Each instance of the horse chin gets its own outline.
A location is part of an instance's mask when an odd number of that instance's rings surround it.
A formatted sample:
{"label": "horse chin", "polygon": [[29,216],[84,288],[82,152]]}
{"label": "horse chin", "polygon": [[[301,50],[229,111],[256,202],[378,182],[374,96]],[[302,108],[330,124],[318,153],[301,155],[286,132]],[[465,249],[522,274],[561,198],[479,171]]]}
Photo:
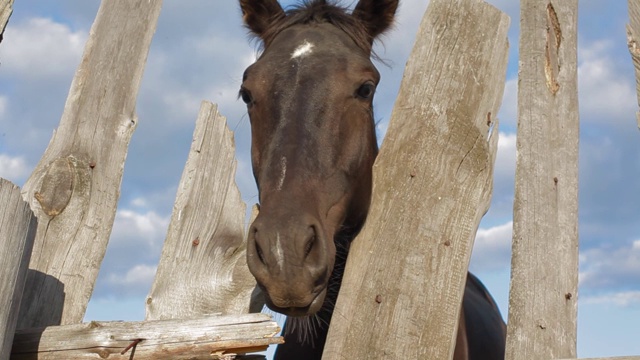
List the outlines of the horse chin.
{"label": "horse chin", "polygon": [[314,298],[308,306],[300,307],[279,307],[274,305],[267,292],[265,298],[267,307],[272,310],[290,317],[306,317],[311,316],[317,313],[323,306],[327,291],[326,287]]}

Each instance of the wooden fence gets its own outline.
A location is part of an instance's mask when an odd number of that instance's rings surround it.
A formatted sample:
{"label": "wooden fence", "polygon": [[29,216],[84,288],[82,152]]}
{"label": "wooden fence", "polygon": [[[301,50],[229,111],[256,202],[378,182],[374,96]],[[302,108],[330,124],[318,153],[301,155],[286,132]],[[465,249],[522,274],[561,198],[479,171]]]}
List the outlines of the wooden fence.
{"label": "wooden fence", "polygon": [[[351,247],[341,290],[334,313],[342,316],[332,322],[323,359],[449,359],[453,354],[459,312],[473,240],[480,221],[489,206],[492,189],[493,166],[497,149],[498,123],[494,116],[498,111],[504,87],[508,54],[507,37],[509,18],[495,8],[479,0],[432,0],[420,27],[414,48],[410,56],[384,141],[374,167],[374,182],[372,204],[365,226]],[[402,340],[389,342],[389,333]]]}
{"label": "wooden fence", "polygon": [[[236,165],[230,131],[214,105],[203,102],[155,282],[147,300],[147,322],[81,323],[114,221],[125,154],[137,121],[134,104],[162,1],[115,0],[102,2],[69,94],[62,119],[43,157],[22,191],[23,202],[16,186],[0,180],[0,312],[1,360],[10,358],[25,359],[134,358],[138,359],[229,358],[280,342],[277,325],[264,314],[241,314],[262,307],[244,260],[244,207],[233,179]],[[452,356],[464,282],[475,232],[490,203],[498,129],[497,118],[506,73],[508,17],[481,0],[431,0],[417,38],[375,169],[372,209],[367,223],[352,248],[341,293],[330,331],[324,358],[446,359]],[[521,1],[520,71],[517,176],[514,210],[514,237],[507,351],[507,359],[576,358],[577,256],[577,147],[578,143],[576,1]],[[639,75],[640,53],[636,40],[640,30],[640,0],[629,0],[631,23],[628,29],[629,48]],[[10,13],[11,0],[0,0],[0,33]],[[216,267],[216,273],[197,271],[201,266]],[[617,360],[636,360],[640,357],[621,357]],[[536,297],[528,294],[536,283]],[[236,316],[210,316],[218,312]],[[15,310],[22,301],[19,318]]]}
{"label": "wooden fence", "polygon": [[577,22],[578,0],[560,1],[546,3],[533,0],[522,0],[521,5],[519,61],[518,120],[515,198],[514,203],[510,299],[506,359],[548,359],[576,357],[578,264],[578,154],[579,126],[577,90]]}
{"label": "wooden fence", "polygon": [[[147,302],[149,319],[174,319],[133,323],[97,323],[81,324],[107,245],[114,219],[128,144],[137,124],[135,103],[151,40],[154,33],[162,2],[114,0],[102,2],[85,48],[82,60],[74,78],[61,121],[44,155],[22,190],[22,195],[37,217],[37,232],[26,230],[35,227],[35,221],[29,222],[29,214],[19,211],[14,201],[1,204],[0,214],[12,214],[6,221],[24,226],[16,230],[3,224],[1,236],[3,271],[11,271],[5,250],[11,252],[12,260],[31,259],[27,273],[26,260],[15,264],[13,288],[5,293],[15,297],[3,303],[16,305],[11,309],[3,306],[3,359],[8,359],[15,328],[18,328],[11,358],[20,359],[128,358],[136,351],[136,359],[184,358],[193,359],[230,358],[236,354],[264,350],[269,344],[282,343],[277,324],[264,314],[245,314],[249,309],[249,296],[256,285],[244,262],[244,207],[233,179],[235,164],[231,133],[213,105],[205,102],[197,122],[193,145],[181,183],[174,218],[152,293]],[[212,266],[205,272],[178,272],[168,260],[183,261],[186,253],[191,267],[181,265],[182,270],[190,271],[192,267],[216,264],[219,271],[213,279],[194,278],[194,273],[211,274]],[[17,190],[4,182],[1,199],[9,198],[4,189],[9,187],[11,199],[16,199]],[[22,240],[21,244],[5,248],[6,239]],[[234,317],[210,317],[215,313],[238,314]],[[20,316],[15,313],[21,296]],[[217,171],[220,176],[210,183],[211,178]],[[217,159],[205,166],[203,160]],[[13,233],[24,228],[23,235]],[[183,208],[198,209],[191,213]]]}

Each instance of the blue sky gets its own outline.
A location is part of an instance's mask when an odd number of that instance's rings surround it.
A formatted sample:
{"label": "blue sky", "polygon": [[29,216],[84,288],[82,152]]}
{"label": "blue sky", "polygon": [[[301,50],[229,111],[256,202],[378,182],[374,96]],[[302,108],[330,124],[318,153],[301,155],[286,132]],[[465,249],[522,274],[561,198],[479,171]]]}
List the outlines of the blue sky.
{"label": "blue sky", "polygon": [[[250,205],[258,201],[249,162],[249,127],[244,104],[236,98],[243,69],[255,59],[256,47],[242,27],[237,1],[165,0],[138,99],[139,125],[131,141],[115,225],[86,319],[91,320],[131,320],[144,318],[144,303],[160,254],[179,178],[185,163],[200,102],[203,98],[218,103],[235,135],[239,164],[236,178],[244,199]],[[640,135],[634,115],[637,108],[634,73],[626,45],[625,25],[628,20],[625,0],[581,0],[579,12],[579,92],[581,127],[580,162],[580,229],[579,357],[640,354],[640,325],[640,165]],[[98,0],[18,0],[0,48],[0,176],[22,185],[38,161],[60,119],[67,93],[99,4]],[[507,310],[515,148],[519,15],[517,0],[494,0],[488,1],[511,16],[509,67],[500,118],[501,128],[493,203],[478,232],[471,267],[486,283],[498,301],[505,317]],[[403,0],[395,29],[385,36],[377,51],[389,65],[377,64],[383,78],[374,100],[379,136],[383,136],[418,25],[428,0]]]}

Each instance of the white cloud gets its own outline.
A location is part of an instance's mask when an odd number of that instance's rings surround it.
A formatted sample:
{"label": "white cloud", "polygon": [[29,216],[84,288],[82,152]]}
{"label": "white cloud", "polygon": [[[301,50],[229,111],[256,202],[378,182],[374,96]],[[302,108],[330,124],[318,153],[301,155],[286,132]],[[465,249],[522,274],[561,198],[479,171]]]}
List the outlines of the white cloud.
{"label": "white cloud", "polygon": [[504,222],[511,218],[513,207],[514,183],[515,175],[516,153],[516,142],[517,138],[515,133],[511,133],[499,132],[498,151],[494,171],[494,182],[493,197],[490,212],[486,218],[493,218],[493,223],[500,222]]}
{"label": "white cloud", "polygon": [[147,203],[146,199],[140,197],[136,197],[138,198],[134,198],[131,202],[131,205],[138,207],[147,207],[148,205],[148,201]]}
{"label": "white cloud", "polygon": [[0,119],[3,117],[7,110],[7,98],[4,96],[0,96]]}
{"label": "white cloud", "polygon": [[[634,78],[626,72],[630,70],[620,65],[620,56],[615,56],[613,40],[604,40],[590,43],[579,47],[578,82],[578,90],[581,121],[588,123],[609,124],[613,122],[623,123],[634,122],[635,118],[628,116],[634,114],[637,103]],[[511,127],[515,130],[517,123],[518,78],[513,78],[506,81],[502,104],[499,115],[501,124]]]}
{"label": "white cloud", "polygon": [[578,74],[580,111],[582,120],[589,122],[608,124],[614,121],[622,122],[635,121],[634,117],[629,120],[628,115],[633,114],[637,103],[632,73],[622,73],[628,69],[619,67],[619,58],[613,58],[611,55],[613,47],[612,41],[598,41],[579,48],[579,59]]}
{"label": "white cloud", "polygon": [[161,216],[154,211],[149,211],[142,213],[127,209],[117,211],[112,233],[111,236],[111,242],[118,244],[122,244],[141,243],[152,249],[157,249],[163,245],[170,218]]}
{"label": "white cloud", "polygon": [[31,168],[22,156],[14,157],[4,154],[0,154],[0,177],[4,178],[13,182],[19,185],[24,181],[29,174]]}
{"label": "white cloud", "polygon": [[470,266],[473,272],[488,271],[497,271],[507,269],[510,265],[511,248],[512,238],[512,221],[498,226],[485,229],[480,228],[477,232]]}
{"label": "white cloud", "polygon": [[598,248],[589,249],[581,252],[580,263],[581,270],[580,274],[580,286],[585,292],[594,294],[603,292],[628,291],[630,288],[635,291],[640,283],[640,240],[637,240],[614,249],[610,244],[605,243]]}
{"label": "white cloud", "polygon": [[137,265],[130,269],[123,275],[114,274],[110,274],[108,278],[110,285],[130,287],[136,287],[140,286],[149,287],[155,275],[157,268],[156,266],[152,266],[141,264],[142,265]]}
{"label": "white cloud", "polygon": [[511,127],[512,132],[516,130],[517,123],[518,83],[518,78],[513,78],[506,81],[504,90],[503,95],[502,104],[498,116],[500,123],[501,128],[504,128],[504,126]]}
{"label": "white cloud", "polygon": [[143,296],[147,294],[151,286],[156,273],[157,267],[143,264],[139,264],[127,270],[125,274],[111,273],[107,276],[106,285],[113,291],[112,295],[115,293],[121,296],[139,295]]}
{"label": "white cloud", "polygon": [[515,133],[508,133],[500,132],[499,134],[498,149],[495,167],[495,177],[503,177],[511,179],[515,178],[516,152],[516,145],[517,137]]}
{"label": "white cloud", "polygon": [[625,291],[611,294],[596,296],[586,296],[580,299],[585,303],[592,304],[611,304],[623,307],[633,306],[636,305],[640,305],[640,291]]}
{"label": "white cloud", "polygon": [[[111,237],[95,288],[94,297],[101,298],[116,296],[145,296],[149,289],[156,270],[169,221],[169,217],[163,217],[152,211],[143,211],[127,209],[117,211]],[[138,198],[131,202],[142,203],[150,203],[153,199]]]}
{"label": "white cloud", "polygon": [[83,31],[73,31],[66,25],[55,22],[47,18],[32,18],[27,21],[15,24],[10,23],[5,33],[5,40],[0,48],[0,55],[4,71],[11,75],[34,79],[40,79],[53,76],[68,76],[73,73],[80,59],[88,34]]}

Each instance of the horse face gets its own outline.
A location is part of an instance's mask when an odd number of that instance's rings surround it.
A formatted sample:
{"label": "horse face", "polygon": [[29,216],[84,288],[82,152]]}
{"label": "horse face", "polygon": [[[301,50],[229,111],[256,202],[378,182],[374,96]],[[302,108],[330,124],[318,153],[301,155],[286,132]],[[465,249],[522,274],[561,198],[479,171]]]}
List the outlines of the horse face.
{"label": "horse face", "polygon": [[389,25],[398,2],[362,0],[350,16],[339,8],[319,1],[285,14],[277,1],[241,1],[244,19],[248,27],[263,40],[265,48],[259,59],[244,72],[240,95],[247,105],[252,131],[252,165],[260,196],[260,213],[250,228],[247,249],[247,261],[249,268],[266,295],[267,304],[271,309],[288,315],[299,316],[314,314],[322,307],[335,261],[336,248],[333,237],[340,231],[357,231],[366,217],[371,191],[371,170],[377,151],[372,102],[379,75],[370,58],[371,40]]}

